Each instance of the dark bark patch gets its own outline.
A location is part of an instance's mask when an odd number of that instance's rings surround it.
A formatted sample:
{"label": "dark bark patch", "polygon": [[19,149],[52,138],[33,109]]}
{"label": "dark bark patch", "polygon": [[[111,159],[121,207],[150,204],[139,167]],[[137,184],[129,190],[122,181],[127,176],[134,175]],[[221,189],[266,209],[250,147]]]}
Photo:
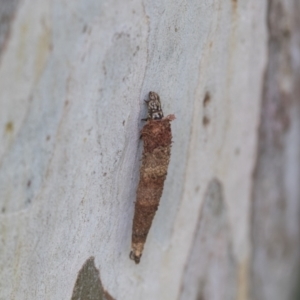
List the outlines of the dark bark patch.
{"label": "dark bark patch", "polygon": [[206,92],[203,102],[203,106],[205,107],[209,104],[211,100],[211,96],[210,96],[209,92]]}
{"label": "dark bark patch", "polygon": [[100,278],[99,270],[95,266],[94,257],[90,257],[84,264],[80,270],[78,274],[76,282],[74,287],[72,296],[71,300],[114,300],[109,294],[109,293],[105,291],[102,285]]}
{"label": "dark bark patch", "polygon": [[11,20],[12,20],[18,5],[19,1],[20,0],[1,0],[0,3],[0,55],[5,45],[6,41],[9,36],[10,29],[11,25]]}
{"label": "dark bark patch", "polygon": [[13,122],[9,121],[10,122],[7,122],[5,126],[5,130],[6,134],[11,134],[14,130],[14,126]]}

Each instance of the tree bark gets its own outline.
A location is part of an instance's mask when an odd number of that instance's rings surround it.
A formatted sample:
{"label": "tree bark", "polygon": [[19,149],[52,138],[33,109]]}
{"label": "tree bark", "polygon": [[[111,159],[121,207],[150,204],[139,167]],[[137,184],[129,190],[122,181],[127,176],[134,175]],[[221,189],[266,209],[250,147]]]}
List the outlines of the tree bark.
{"label": "tree bark", "polygon": [[300,189],[300,84],[300,5],[299,1],[289,1],[271,0],[269,4],[267,17],[269,38],[268,45],[268,63],[265,76],[262,98],[261,119],[258,140],[258,149],[253,186],[252,227],[252,241],[253,251],[251,267],[252,275],[252,290],[253,299],[299,299],[300,295],[297,287],[300,282]]}
{"label": "tree bark", "polygon": [[[300,5],[298,0],[159,1],[33,0],[0,0],[0,299],[128,299],[265,300],[298,299],[296,286],[299,282],[300,250]],[[142,259],[137,266],[129,257],[134,210],[143,145],[139,135],[148,111],[144,102],[150,90],[159,94],[164,115],[175,114],[176,118],[172,123],[172,145],[170,161],[161,199],[144,246]]]}

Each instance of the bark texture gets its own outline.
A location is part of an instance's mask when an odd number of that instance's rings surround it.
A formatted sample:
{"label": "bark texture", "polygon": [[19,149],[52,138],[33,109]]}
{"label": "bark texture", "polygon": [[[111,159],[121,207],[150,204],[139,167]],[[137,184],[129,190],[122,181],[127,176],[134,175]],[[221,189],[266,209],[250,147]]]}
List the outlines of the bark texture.
{"label": "bark texture", "polygon": [[[234,299],[239,300],[298,300],[293,290],[298,281],[299,250],[300,114],[299,110],[300,30],[299,0],[189,0],[133,1],[59,0],[0,0],[0,299],[72,299],[90,297],[124,300],[196,300]],[[169,155],[171,140],[168,121],[147,121],[144,137],[147,152],[144,156],[142,183],[137,195],[142,144],[139,139],[146,111],[143,100],[150,90],[157,91],[163,100],[163,111],[167,114],[174,113],[177,119],[172,124],[172,150],[166,179],[167,160],[161,158]],[[136,244],[145,242],[142,259],[137,266],[127,257],[131,247],[133,218]],[[155,139],[147,137],[146,131],[155,136],[155,126],[167,136],[159,149]],[[137,210],[141,212],[140,217],[134,217],[134,201],[138,195]],[[151,113],[156,118],[162,117],[162,112],[154,106]],[[159,208],[154,215],[160,197]]]}
{"label": "bark texture", "polygon": [[[199,217],[195,232],[193,241],[183,274],[181,290],[179,300],[192,299],[199,300],[208,299],[217,299],[230,300],[235,299],[237,291],[237,268],[232,249],[231,231],[228,216],[228,212],[224,202],[224,195],[223,188],[219,180],[215,178],[210,182],[206,191],[203,206],[199,213]],[[214,288],[218,285],[218,289]]]}
{"label": "bark texture", "polygon": [[254,300],[264,299],[268,300],[297,299],[296,293],[299,288],[300,252],[300,116],[300,2],[296,0],[288,1],[270,0],[268,10],[268,28],[269,32],[268,51],[268,61],[262,98],[262,105],[258,144],[258,156],[254,174],[252,224],[252,235],[253,251],[251,268],[252,276],[251,294]]}

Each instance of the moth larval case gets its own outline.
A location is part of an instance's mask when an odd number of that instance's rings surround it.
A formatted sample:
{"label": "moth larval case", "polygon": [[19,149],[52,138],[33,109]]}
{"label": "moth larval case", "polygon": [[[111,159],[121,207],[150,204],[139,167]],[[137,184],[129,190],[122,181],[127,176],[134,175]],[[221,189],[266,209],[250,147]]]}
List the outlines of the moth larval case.
{"label": "moth larval case", "polygon": [[164,117],[161,105],[159,94],[149,91],[149,100],[145,100],[148,110],[148,114],[145,125],[141,131],[141,137],[144,143],[140,173],[140,178],[137,190],[137,195],[135,205],[132,234],[132,250],[130,254],[130,258],[139,264],[143,251],[144,245],[159,203],[162,193],[170,159],[172,139],[171,126],[170,122],[175,119],[175,115],[169,115]]}

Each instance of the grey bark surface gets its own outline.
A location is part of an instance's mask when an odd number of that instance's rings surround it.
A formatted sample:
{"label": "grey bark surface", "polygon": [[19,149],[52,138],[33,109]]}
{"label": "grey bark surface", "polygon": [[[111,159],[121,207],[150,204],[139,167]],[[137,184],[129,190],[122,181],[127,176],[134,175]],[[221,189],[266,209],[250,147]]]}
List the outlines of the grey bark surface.
{"label": "grey bark surface", "polygon": [[[296,287],[299,281],[300,253],[300,5],[298,0],[252,0],[163,1],[29,0],[0,0],[0,299],[62,299],[171,300],[175,299],[208,300],[228,299],[247,300],[297,300]],[[176,114],[176,120],[172,124],[173,140],[171,158],[162,198],[147,239],[140,264],[136,265],[129,258],[132,223],[142,146],[139,136],[147,110],[143,102],[150,90],[159,93],[165,115]]]}
{"label": "grey bark surface", "polygon": [[269,39],[268,46],[268,65],[266,71],[262,100],[261,121],[259,134],[258,153],[256,168],[254,173],[253,194],[252,237],[253,252],[252,259],[252,284],[251,288],[253,299],[299,299],[300,294],[296,295],[300,280],[299,274],[300,266],[300,167],[300,77],[300,5],[299,1],[287,1],[274,0],[269,1],[268,18]]}
{"label": "grey bark surface", "polygon": [[225,300],[236,299],[237,287],[237,266],[233,254],[231,236],[227,213],[224,201],[223,190],[221,183],[217,179],[212,179],[207,188],[203,205],[203,207],[200,212],[193,243],[183,275],[180,299],[217,299],[221,297]]}

